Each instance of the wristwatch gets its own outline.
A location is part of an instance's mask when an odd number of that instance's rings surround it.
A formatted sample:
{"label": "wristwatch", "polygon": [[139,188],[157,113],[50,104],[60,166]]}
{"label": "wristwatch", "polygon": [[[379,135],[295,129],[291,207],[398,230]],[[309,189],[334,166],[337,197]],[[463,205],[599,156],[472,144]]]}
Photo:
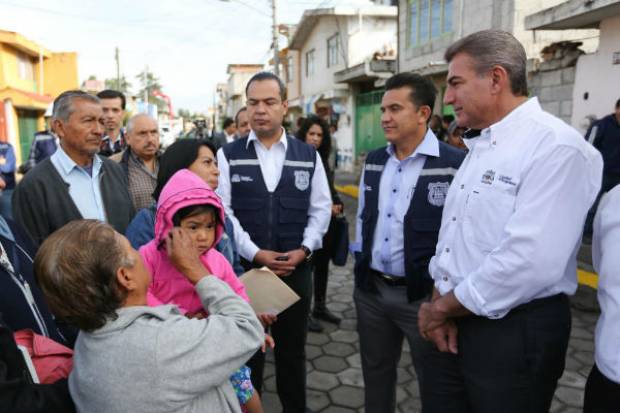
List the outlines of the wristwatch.
{"label": "wristwatch", "polygon": [[310,262],[313,256],[313,251],[311,250],[307,247],[303,245],[302,244],[300,248],[305,254],[305,260],[306,262]]}

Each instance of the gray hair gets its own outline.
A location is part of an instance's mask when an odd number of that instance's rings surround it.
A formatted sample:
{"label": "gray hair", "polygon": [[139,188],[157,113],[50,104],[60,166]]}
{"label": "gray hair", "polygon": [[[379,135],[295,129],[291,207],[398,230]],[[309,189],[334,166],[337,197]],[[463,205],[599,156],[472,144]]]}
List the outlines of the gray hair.
{"label": "gray hair", "polygon": [[126,131],[127,135],[132,133],[135,126],[135,123],[137,119],[143,118],[147,118],[153,121],[158,127],[158,123],[156,119],[155,119],[151,116],[145,113],[140,113],[131,117],[128,121],[126,125]]}
{"label": "gray hair", "polygon": [[78,99],[89,101],[93,103],[100,104],[100,99],[97,97],[81,90],[71,90],[61,93],[54,101],[53,103],[52,120],[61,120],[66,122],[74,111],[73,100]]}
{"label": "gray hair", "polygon": [[508,74],[513,94],[519,96],[528,96],[526,65],[527,59],[525,51],[521,43],[511,34],[500,30],[492,29],[475,32],[457,41],[446,50],[444,57],[448,64],[458,53],[464,53],[473,58],[475,69],[478,75],[486,74],[495,66],[500,66],[506,70]]}

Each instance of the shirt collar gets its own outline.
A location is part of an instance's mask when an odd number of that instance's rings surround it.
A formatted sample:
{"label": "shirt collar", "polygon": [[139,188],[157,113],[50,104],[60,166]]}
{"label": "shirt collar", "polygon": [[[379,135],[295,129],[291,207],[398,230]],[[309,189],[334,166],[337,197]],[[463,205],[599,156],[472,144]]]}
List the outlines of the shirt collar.
{"label": "shirt collar", "polygon": [[481,131],[481,136],[492,138],[494,144],[499,140],[504,137],[512,134],[515,129],[515,125],[519,123],[524,117],[530,117],[531,114],[542,111],[542,109],[537,98],[538,97],[532,97],[515,108],[509,113],[497,122],[486,128]]}
{"label": "shirt collar", "polygon": [[[433,132],[430,128],[427,128],[427,131],[422,141],[413,152],[406,159],[414,158],[418,155],[423,155],[428,156],[439,157],[439,144],[438,140]],[[394,156],[395,154],[394,148],[392,144],[389,144],[386,149],[386,150],[390,156]]]}
{"label": "shirt collar", "polygon": [[[288,144],[285,130],[282,126],[281,128],[281,135],[279,139],[275,144],[279,143],[283,143],[284,148],[286,152]],[[258,138],[253,130],[251,130],[249,134],[248,139],[246,144],[246,148],[249,146],[250,142],[254,141],[258,141]]]}
{"label": "shirt collar", "polygon": [[[59,164],[64,172],[65,176],[69,174],[74,168],[80,168],[75,161],[68,156],[64,150],[61,145],[59,145],[55,154]],[[101,166],[102,162],[100,158],[95,154],[93,161],[93,175],[97,174]]]}

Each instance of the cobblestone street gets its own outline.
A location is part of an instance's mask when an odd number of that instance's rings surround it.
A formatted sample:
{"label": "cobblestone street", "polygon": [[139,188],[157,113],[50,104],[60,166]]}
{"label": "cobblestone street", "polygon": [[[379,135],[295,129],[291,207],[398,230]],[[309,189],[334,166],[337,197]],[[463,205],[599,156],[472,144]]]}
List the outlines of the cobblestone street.
{"label": "cobblestone street", "polygon": [[[306,347],[308,372],[307,385],[308,406],[312,411],[328,413],[363,412],[363,382],[356,325],[356,315],[352,297],[354,284],[352,270],[353,262],[350,257],[346,267],[330,267],[328,291],[328,307],[344,319],[339,328],[325,322],[321,322],[325,329],[323,333],[309,333]],[[559,383],[551,409],[555,413],[574,413],[581,412],[585,383],[593,362],[594,345],[593,340],[595,324],[598,317],[595,304],[595,293],[588,287],[581,287],[572,301],[573,324],[564,374]],[[421,402],[419,397],[416,377],[411,361],[407,345],[404,345],[398,371],[398,381],[397,394],[398,412],[416,413],[421,411]],[[275,389],[273,354],[269,352],[265,369],[265,390],[263,396],[263,404],[266,412],[280,412],[281,408]],[[356,208],[356,200],[347,196],[342,196],[350,226],[351,240],[354,236],[354,216]]]}

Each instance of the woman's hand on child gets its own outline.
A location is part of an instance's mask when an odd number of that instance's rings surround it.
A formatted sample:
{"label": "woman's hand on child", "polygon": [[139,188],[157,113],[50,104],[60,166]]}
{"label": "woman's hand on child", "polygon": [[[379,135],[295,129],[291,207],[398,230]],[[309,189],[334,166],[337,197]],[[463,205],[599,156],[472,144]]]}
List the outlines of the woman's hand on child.
{"label": "woman's hand on child", "polygon": [[275,342],[273,338],[268,334],[265,334],[265,339],[263,345],[261,346],[261,350],[264,354],[266,351],[267,346],[272,349],[275,347]]}
{"label": "woman's hand on child", "polygon": [[166,238],[166,247],[168,255],[174,267],[186,277],[192,284],[196,284],[205,276],[210,274],[200,260],[199,252],[194,246],[190,236],[185,229],[178,227],[174,227],[168,234]]}
{"label": "woman's hand on child", "polygon": [[207,317],[207,313],[201,310],[194,313],[188,312],[184,315],[188,318],[191,319],[196,319],[201,320]]}

